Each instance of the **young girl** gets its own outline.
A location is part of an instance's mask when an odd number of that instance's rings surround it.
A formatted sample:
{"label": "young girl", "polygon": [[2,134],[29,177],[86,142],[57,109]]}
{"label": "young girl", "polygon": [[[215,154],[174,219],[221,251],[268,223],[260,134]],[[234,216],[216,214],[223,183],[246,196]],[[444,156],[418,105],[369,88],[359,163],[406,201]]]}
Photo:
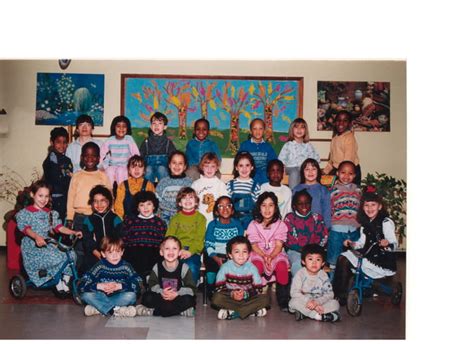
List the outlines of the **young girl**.
{"label": "young girl", "polygon": [[108,156],[108,163],[105,167],[105,171],[110,180],[111,184],[117,183],[117,185],[126,180],[128,175],[127,170],[127,161],[131,156],[140,154],[137,146],[132,136],[131,124],[129,119],[124,116],[116,116],[112,121],[110,129],[110,137],[105,140],[100,149],[100,161],[102,161]]}
{"label": "young girl", "polygon": [[185,154],[180,151],[174,151],[169,158],[169,169],[170,175],[162,179],[158,184],[156,188],[156,195],[159,201],[159,215],[167,225],[169,224],[171,217],[175,215],[177,210],[176,199],[179,190],[184,187],[188,187],[192,185],[192,179],[185,175],[185,171],[187,166],[187,162]]}
{"label": "young girl", "polygon": [[251,154],[247,152],[241,152],[236,155],[233,164],[233,174],[235,179],[229,181],[226,185],[228,195],[231,197],[235,212],[234,215],[240,222],[245,231],[252,218],[252,213],[257,199],[261,192],[259,184],[252,178],[255,173],[255,166],[253,158]]}
{"label": "young girl", "polygon": [[309,134],[308,126],[306,122],[303,118],[296,118],[290,125],[288,133],[288,141],[283,146],[278,157],[284,164],[286,168],[286,172],[289,178],[289,187],[292,189],[300,183],[300,168],[304,160],[310,158],[315,159],[319,164],[320,158],[319,154],[309,140],[310,139]]}
{"label": "young girl", "polygon": [[111,236],[120,237],[122,234],[122,220],[111,210],[112,206],[112,194],[109,189],[102,185],[97,185],[90,191],[89,198],[89,204],[91,205],[93,213],[84,219],[82,230],[84,239],[83,238],[84,251],[85,255],[84,260],[84,271],[88,271],[95,263],[102,258],[100,251],[101,239],[106,236]]}
{"label": "young girl", "polygon": [[[62,226],[59,216],[57,212],[48,208],[50,200],[50,190],[47,184],[43,181],[38,181],[33,183],[30,189],[30,195],[33,200],[33,204],[23,209],[16,214],[17,227],[24,235],[21,242],[21,250],[23,261],[23,265],[30,279],[35,286],[40,286],[52,278],[60,270],[67,259],[66,253],[61,251],[55,246],[46,244],[45,239],[51,232],[74,235],[81,239],[83,234],[79,231],[74,231]],[[61,295],[69,291],[67,284],[72,276],[72,272],[69,266],[64,271],[63,279],[56,286],[57,290]],[[40,272],[46,272],[44,275]]]}
{"label": "young girl", "polygon": [[298,191],[306,189],[312,198],[311,211],[322,215],[325,223],[329,229],[331,226],[331,217],[330,194],[327,188],[320,184],[321,172],[318,162],[316,160],[309,158],[304,161],[301,167],[300,176],[301,180],[301,184],[297,185],[293,190],[293,194]]}
{"label": "young girl", "polygon": [[[373,279],[377,279],[394,276],[396,273],[396,257],[394,252],[398,245],[397,239],[395,233],[395,226],[384,207],[382,199],[376,192],[375,187],[368,186],[361,199],[361,205],[358,214],[358,219],[361,225],[361,233],[360,237],[356,242],[349,240],[344,241],[344,246],[358,250],[364,257],[362,263],[362,272]],[[334,282],[334,291],[341,304],[345,304],[350,278],[352,274],[351,270],[357,266],[358,259],[352,251],[346,251],[339,256],[337,263]],[[394,287],[394,292],[401,292],[398,287]],[[388,283],[393,284],[391,277]]]}
{"label": "young girl", "polygon": [[217,144],[209,139],[208,138],[209,131],[210,127],[208,119],[201,118],[196,120],[194,124],[194,128],[193,139],[189,141],[186,146],[186,155],[188,162],[189,166],[186,173],[193,181],[197,180],[200,176],[201,172],[198,165],[204,154],[210,152],[215,154],[220,164],[221,156]]}
{"label": "young girl", "polygon": [[140,191],[134,197],[134,204],[135,216],[130,216],[125,219],[123,228],[125,247],[125,260],[131,264],[140,276],[145,279],[145,277],[150,271],[159,258],[159,248],[167,229],[166,224],[154,214],[158,206],[158,202],[153,192],[147,191]]}
{"label": "young girl", "polygon": [[288,228],[288,235],[286,245],[288,249],[287,253],[290,261],[292,277],[302,268],[301,261],[301,253],[304,246],[308,244],[317,244],[323,247],[326,245],[328,237],[328,229],[325,224],[321,215],[311,211],[312,196],[306,190],[302,190],[295,193],[292,200],[292,213],[287,214],[284,221]]}
{"label": "young girl", "polygon": [[176,236],[183,243],[183,249],[180,253],[180,258],[188,265],[191,270],[196,285],[199,278],[201,262],[200,256],[203,248],[206,225],[206,220],[204,216],[197,211],[199,200],[194,190],[190,187],[183,187],[178,193],[176,200],[178,211],[171,219],[166,235]]}
{"label": "young girl", "polygon": [[284,222],[282,221],[278,206],[278,200],[274,193],[270,192],[264,192],[259,196],[255,207],[254,216],[255,220],[250,223],[247,230],[248,239],[252,245],[252,251],[250,254],[250,260],[257,268],[260,274],[268,280],[275,274],[277,285],[277,302],[282,310],[287,309],[289,297],[287,287],[289,280],[288,272],[289,264],[288,257],[283,248],[284,243],[286,242],[288,229]]}
{"label": "young girl", "polygon": [[283,164],[280,160],[276,159],[269,162],[267,168],[267,174],[269,182],[261,185],[262,192],[267,191],[275,193],[278,199],[278,206],[283,219],[287,213],[291,212],[291,198],[292,194],[289,187],[281,184],[283,178],[284,168]]}
{"label": "young girl", "polygon": [[155,192],[154,184],[144,178],[146,166],[144,158],[138,155],[134,155],[128,160],[127,166],[129,178],[119,185],[117,189],[117,193],[114,205],[115,213],[123,219],[127,215],[132,215],[133,211],[133,195],[140,191],[148,191]]}
{"label": "young girl", "polygon": [[227,196],[222,196],[217,199],[213,208],[213,213],[216,218],[208,224],[205,236],[204,251],[204,263],[206,267],[206,271],[208,290],[207,290],[209,298],[211,298],[213,293],[216,274],[222,264],[227,260],[226,249],[227,242],[232,238],[239,235],[243,235],[244,231],[239,221],[235,220],[232,216],[234,212],[231,199]]}
{"label": "young girl", "polygon": [[180,240],[173,236],[166,236],[163,241],[160,248],[160,254],[163,259],[154,266],[150,274],[148,281],[149,290],[144,293],[142,299],[142,305],[137,306],[137,315],[150,315],[167,317],[180,314],[184,316],[193,316],[194,314],[196,287],[192,277],[192,273],[187,265],[179,260],[180,252],[182,248]]}
{"label": "young girl", "polygon": [[339,164],[343,161],[352,161],[356,167],[356,176],[354,182],[355,184],[360,185],[361,179],[361,171],[359,163],[358,150],[358,145],[351,127],[352,120],[349,112],[342,110],[336,115],[333,136],[330,147],[330,151],[329,160],[323,171],[324,174],[328,174],[335,175]]}
{"label": "young girl", "polygon": [[265,131],[265,124],[263,120],[255,117],[250,124],[250,131],[249,140],[243,142],[239,148],[239,152],[249,152],[253,157],[256,171],[255,176],[255,180],[258,184],[262,184],[268,181],[266,173],[267,165],[270,160],[277,159],[277,157],[272,146],[263,139]]}
{"label": "young girl", "polygon": [[199,179],[194,181],[191,186],[197,193],[199,200],[199,212],[206,217],[206,225],[210,223],[214,218],[213,213],[214,205],[216,201],[220,196],[227,195],[226,187],[225,183],[218,178],[216,174],[219,170],[220,161],[217,155],[211,152],[212,153],[205,153],[201,159],[199,166],[199,170],[201,174]]}
{"label": "young girl", "polygon": [[72,160],[73,166],[73,172],[81,171],[81,157],[82,147],[84,144],[92,141],[100,147],[102,144],[102,142],[93,138],[92,133],[94,127],[94,123],[91,117],[88,115],[83,114],[83,115],[78,116],[75,123],[76,127],[74,134],[75,139],[72,143],[68,145],[66,152],[66,156]]}

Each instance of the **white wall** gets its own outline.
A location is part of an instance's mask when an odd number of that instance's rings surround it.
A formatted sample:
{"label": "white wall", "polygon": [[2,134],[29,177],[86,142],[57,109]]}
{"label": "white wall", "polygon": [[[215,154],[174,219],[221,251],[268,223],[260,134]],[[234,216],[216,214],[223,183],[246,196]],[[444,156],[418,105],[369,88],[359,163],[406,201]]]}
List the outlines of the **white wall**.
{"label": "white wall", "polygon": [[[68,73],[105,74],[105,112],[104,127],[96,127],[95,134],[107,134],[112,118],[120,113],[120,78],[122,73],[165,74],[222,75],[259,76],[304,76],[304,117],[312,129],[310,138],[331,138],[331,132],[318,132],[316,128],[317,80],[364,81],[386,81],[391,83],[391,132],[381,133],[356,133],[363,176],[368,172],[384,172],[395,177],[406,179],[406,63],[402,61],[162,61],[158,60],[150,61],[73,60],[68,69]],[[45,157],[51,126],[35,126],[36,74],[40,72],[61,72],[56,60],[18,60],[16,61],[0,61],[0,108],[5,108],[8,113],[9,133],[0,136],[0,167],[5,165],[21,174],[24,179],[30,180],[33,168],[41,169],[41,164]],[[327,157],[329,144],[317,143],[316,146],[322,157]],[[8,204],[0,200],[0,213],[2,221],[4,213],[12,207]],[[227,158],[223,166],[224,173],[230,172],[231,160]],[[5,245],[5,232],[0,229],[0,245]]]}

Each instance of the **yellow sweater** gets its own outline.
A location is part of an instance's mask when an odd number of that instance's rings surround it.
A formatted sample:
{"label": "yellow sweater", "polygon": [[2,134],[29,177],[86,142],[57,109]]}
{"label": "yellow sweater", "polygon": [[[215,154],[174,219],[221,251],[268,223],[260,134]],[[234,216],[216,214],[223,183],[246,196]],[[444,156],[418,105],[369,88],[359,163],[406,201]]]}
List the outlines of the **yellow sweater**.
{"label": "yellow sweater", "polygon": [[353,132],[351,131],[347,131],[342,134],[333,137],[331,142],[330,149],[330,153],[329,160],[323,171],[326,174],[330,172],[334,168],[338,168],[339,164],[343,161],[349,160],[353,162],[356,166],[359,165],[359,158],[357,153],[358,149],[358,145]]}
{"label": "yellow sweater", "polygon": [[[124,181],[117,187],[117,193],[114,205],[114,211],[119,217],[123,219],[125,214],[124,213],[124,203],[125,195],[126,191]],[[128,179],[129,187],[131,194],[134,195],[141,190],[144,179],[143,177],[138,179],[130,177]],[[155,188],[152,183],[148,180],[145,191],[155,192]]]}

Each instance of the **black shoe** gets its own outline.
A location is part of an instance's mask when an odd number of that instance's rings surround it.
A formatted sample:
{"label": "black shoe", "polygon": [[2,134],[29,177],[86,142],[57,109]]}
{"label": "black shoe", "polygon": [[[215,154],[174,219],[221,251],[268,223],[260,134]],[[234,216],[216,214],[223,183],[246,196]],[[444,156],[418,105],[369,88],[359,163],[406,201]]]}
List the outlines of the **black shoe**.
{"label": "black shoe", "polygon": [[333,313],[327,313],[322,315],[322,321],[325,322],[335,322],[341,319],[339,313],[335,312],[331,312]]}
{"label": "black shoe", "polygon": [[336,299],[339,303],[341,307],[345,306],[347,303],[347,299],[343,297],[339,297],[341,298],[336,298]]}
{"label": "black shoe", "polygon": [[301,312],[297,311],[294,312],[296,321],[300,321],[304,319],[305,318],[306,318]]}
{"label": "black shoe", "polygon": [[63,300],[68,298],[71,294],[71,293],[61,290],[57,290],[54,286],[53,291],[54,295],[58,298]]}
{"label": "black shoe", "polygon": [[288,313],[289,311],[288,306],[282,305],[279,306],[281,311],[283,312],[287,312]]}

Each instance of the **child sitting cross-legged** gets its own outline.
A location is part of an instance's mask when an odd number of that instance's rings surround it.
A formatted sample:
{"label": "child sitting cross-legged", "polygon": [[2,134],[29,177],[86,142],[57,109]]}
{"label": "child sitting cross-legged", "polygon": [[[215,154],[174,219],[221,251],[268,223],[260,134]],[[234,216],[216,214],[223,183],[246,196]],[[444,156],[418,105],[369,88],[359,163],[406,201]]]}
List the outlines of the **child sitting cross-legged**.
{"label": "child sitting cross-legged", "polygon": [[227,243],[226,250],[230,259],[225,263],[220,268],[216,278],[216,291],[213,295],[212,300],[212,306],[219,308],[217,317],[222,320],[226,319],[230,320],[239,317],[243,319],[251,315],[255,315],[259,317],[265,316],[267,312],[266,308],[270,306],[269,294],[262,294],[262,281],[259,273],[257,269],[249,260],[251,249],[251,245],[248,239],[242,236],[236,236]]}
{"label": "child sitting cross-legged", "polygon": [[302,248],[301,262],[304,268],[300,269],[293,278],[290,291],[291,297],[289,304],[289,311],[295,313],[296,320],[301,320],[307,317],[320,321],[333,322],[339,320],[339,303],[334,299],[334,295],[329,277],[323,270],[325,253],[323,248],[317,244],[308,244]]}
{"label": "child sitting cross-legged", "polygon": [[134,305],[136,301],[136,296],[140,289],[140,283],[142,280],[129,263],[125,262],[122,258],[124,251],[124,243],[122,239],[117,237],[106,237],[102,238],[101,247],[101,254],[103,258],[92,267],[81,279],[79,285],[79,291],[81,295],[81,299],[87,304],[84,310],[85,316],[90,316],[99,314],[130,317],[134,317],[137,313]]}
{"label": "child sitting cross-legged", "polygon": [[160,248],[160,254],[164,259],[157,263],[153,268],[148,279],[148,285],[150,289],[143,294],[142,301],[142,305],[137,306],[137,315],[148,316],[153,315],[167,317],[180,314],[184,316],[194,316],[194,308],[196,304],[195,298],[196,288],[193,280],[191,271],[186,263],[179,260],[181,248],[181,243],[179,239],[173,236],[166,236],[163,241]]}

